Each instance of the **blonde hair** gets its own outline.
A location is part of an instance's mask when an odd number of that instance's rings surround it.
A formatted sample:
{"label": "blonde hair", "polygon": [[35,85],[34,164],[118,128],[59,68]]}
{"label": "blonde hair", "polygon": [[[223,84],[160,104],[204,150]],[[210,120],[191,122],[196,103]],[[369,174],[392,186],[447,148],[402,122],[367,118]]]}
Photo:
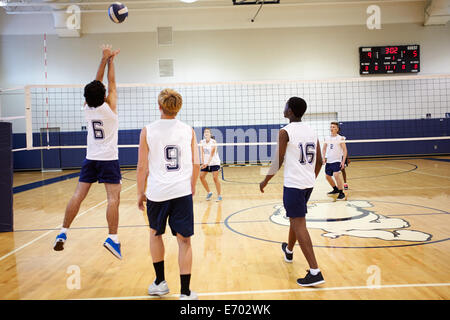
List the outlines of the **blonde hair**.
{"label": "blonde hair", "polygon": [[159,93],[158,100],[159,106],[160,106],[165,114],[170,116],[174,116],[178,113],[182,106],[182,97],[179,93],[172,89],[168,88],[166,88]]}

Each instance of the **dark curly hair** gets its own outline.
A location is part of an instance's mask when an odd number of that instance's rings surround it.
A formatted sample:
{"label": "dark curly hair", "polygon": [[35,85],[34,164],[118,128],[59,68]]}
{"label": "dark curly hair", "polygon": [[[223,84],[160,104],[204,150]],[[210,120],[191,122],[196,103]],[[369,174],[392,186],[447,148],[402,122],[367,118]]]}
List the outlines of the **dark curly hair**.
{"label": "dark curly hair", "polygon": [[102,82],[97,80],[94,80],[85,86],[84,91],[84,96],[89,107],[96,107],[94,108],[101,106],[105,101],[105,97],[106,89]]}
{"label": "dark curly hair", "polygon": [[289,107],[297,118],[302,118],[307,108],[307,104],[306,104],[305,100],[299,97],[292,97],[287,101],[288,109]]}

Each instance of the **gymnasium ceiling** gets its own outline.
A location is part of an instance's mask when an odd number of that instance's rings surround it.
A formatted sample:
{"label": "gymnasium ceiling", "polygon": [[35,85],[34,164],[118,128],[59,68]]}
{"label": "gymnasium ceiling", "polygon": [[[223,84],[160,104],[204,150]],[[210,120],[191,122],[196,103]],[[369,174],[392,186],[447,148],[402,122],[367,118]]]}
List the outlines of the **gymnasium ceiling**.
{"label": "gymnasium ceiling", "polygon": [[[119,25],[112,23],[107,16],[107,9],[112,0],[0,0],[0,34],[11,34],[55,33],[61,36],[79,36],[84,33],[152,32],[159,26],[170,26],[175,30],[213,30],[259,28],[308,27],[355,25],[364,25],[371,14],[366,11],[370,5],[376,4],[380,9],[382,23],[390,24],[397,23],[419,23],[425,25],[445,25],[450,19],[450,0],[300,0],[280,0],[279,4],[258,3],[253,5],[233,5],[233,0],[198,0],[192,3],[186,3],[179,0],[122,0],[129,10],[129,16],[125,22]],[[79,8],[80,28],[75,31],[64,30],[67,18],[76,11],[66,12],[73,4]],[[245,2],[250,0],[235,0]]]}

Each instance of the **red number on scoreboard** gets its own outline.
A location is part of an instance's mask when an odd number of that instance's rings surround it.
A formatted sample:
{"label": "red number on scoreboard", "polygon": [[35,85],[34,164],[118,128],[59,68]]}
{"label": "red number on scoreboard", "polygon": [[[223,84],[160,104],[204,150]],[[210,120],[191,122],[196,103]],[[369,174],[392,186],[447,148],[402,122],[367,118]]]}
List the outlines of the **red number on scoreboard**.
{"label": "red number on scoreboard", "polygon": [[417,50],[414,50],[413,53],[413,57],[417,57]]}
{"label": "red number on scoreboard", "polygon": [[415,64],[414,67],[414,69],[418,69],[418,64]]}
{"label": "red number on scoreboard", "polygon": [[386,47],[385,50],[385,54],[397,54],[398,52],[398,47]]}
{"label": "red number on scoreboard", "polygon": [[404,70],[406,69],[406,65],[403,64],[402,67],[403,71]]}
{"label": "red number on scoreboard", "polygon": [[375,70],[378,70],[378,66],[376,64],[375,66]]}
{"label": "red number on scoreboard", "polygon": [[365,66],[365,71],[368,71],[369,67],[367,66]]}

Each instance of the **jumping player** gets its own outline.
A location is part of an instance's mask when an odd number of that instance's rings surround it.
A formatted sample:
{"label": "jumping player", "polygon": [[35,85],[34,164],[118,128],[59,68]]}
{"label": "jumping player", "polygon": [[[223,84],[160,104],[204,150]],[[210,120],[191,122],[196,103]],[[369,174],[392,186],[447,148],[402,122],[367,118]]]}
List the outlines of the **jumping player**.
{"label": "jumping player", "polygon": [[[117,235],[119,216],[119,207],[121,187],[121,175],[118,157],[118,129],[117,94],[115,76],[114,59],[120,50],[112,51],[110,45],[103,45],[102,50],[103,54],[95,80],[85,86],[84,90],[85,104],[84,112],[87,123],[87,153],[81,169],[79,181],[76,189],[66,208],[65,215],[62,228],[54,244],[54,250],[59,251],[63,250],[67,235],[67,231],[78,212],[81,204],[87,195],[92,184],[97,181],[104,184],[106,190],[108,203],[106,215],[109,231],[108,237],[104,243],[104,247],[108,249],[117,258],[122,259],[121,246]],[[105,98],[106,89],[102,82],[106,65],[108,65],[108,94]]]}
{"label": "jumping player", "polygon": [[208,172],[212,172],[214,181],[218,195],[217,202],[222,200],[221,190],[221,186],[220,181],[218,175],[220,168],[220,159],[217,150],[216,142],[211,136],[211,130],[208,128],[204,128],[204,139],[200,141],[201,155],[201,168],[200,179],[202,184],[207,192],[206,200],[209,201],[213,194],[210,190],[208,184],[206,180],[206,176]]}
{"label": "jumping player", "polygon": [[[345,137],[343,137],[338,134],[339,130],[339,122],[331,122],[330,127],[331,135],[327,138],[325,140],[323,148],[323,153],[325,154],[325,158],[323,162],[325,164],[325,168],[326,178],[329,183],[333,189],[331,192],[327,192],[329,196],[333,196],[337,195],[336,200],[345,200],[345,195],[343,191],[343,180],[341,175],[341,171],[345,165],[345,160],[347,156],[347,149],[345,143]],[[333,180],[333,176],[336,182]]]}
{"label": "jumping player", "polygon": [[297,240],[310,268],[304,278],[297,279],[297,284],[304,286],[314,286],[325,282],[316,260],[313,249],[311,239],[306,226],[307,203],[313,190],[315,181],[321,169],[322,163],[321,151],[317,133],[307,124],[302,122],[301,119],[307,108],[307,103],[300,97],[291,97],[287,102],[284,111],[284,117],[289,119],[290,123],[279,131],[277,152],[268,173],[265,178],[260,184],[260,191],[264,192],[265,187],[285,161],[284,172],[283,204],[290,222],[288,243],[282,243],[282,250],[286,262],[292,262],[294,245]]}
{"label": "jumping player", "polygon": [[158,101],[161,118],[145,126],[141,131],[138,160],[137,175],[138,206],[140,210],[145,211],[144,202],[146,201],[148,219],[150,226],[150,250],[157,279],[148,287],[148,294],[161,296],[169,292],[168,284],[165,280],[164,269],[164,246],[162,235],[165,231],[167,219],[173,235],[177,238],[179,249],[178,259],[180,272],[181,291],[180,300],[191,300],[198,299],[197,294],[190,290],[192,259],[191,237],[194,233],[193,197],[200,169],[199,155],[196,136],[193,128],[175,118],[182,106],[182,96],[172,89],[165,89],[158,95]]}

